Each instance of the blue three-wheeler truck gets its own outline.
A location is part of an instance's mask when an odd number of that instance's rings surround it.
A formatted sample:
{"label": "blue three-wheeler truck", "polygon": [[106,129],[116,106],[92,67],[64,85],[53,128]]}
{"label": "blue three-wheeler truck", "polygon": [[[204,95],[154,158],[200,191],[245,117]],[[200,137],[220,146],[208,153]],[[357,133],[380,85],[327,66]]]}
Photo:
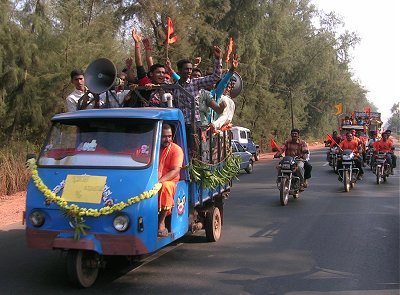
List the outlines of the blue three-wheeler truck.
{"label": "blue three-wheeler truck", "polygon": [[[52,118],[52,127],[37,159],[28,160],[33,175],[28,185],[26,208],[26,239],[29,247],[43,249],[58,249],[66,252],[67,273],[72,282],[81,287],[90,287],[95,281],[101,268],[105,266],[105,256],[113,255],[137,257],[154,252],[190,232],[205,229],[206,236],[209,241],[216,241],[220,237],[223,218],[223,202],[229,195],[231,180],[227,178],[222,182],[204,185],[201,181],[202,176],[194,182],[189,171],[193,161],[186,136],[185,123],[182,112],[174,108],[121,108],[88,110],[58,114]],[[163,123],[171,124],[173,131],[173,140],[184,150],[184,166],[177,186],[172,213],[165,222],[169,232],[167,237],[158,237],[158,173],[160,144]],[[226,174],[226,169],[235,170],[235,161],[231,161],[231,167],[227,167],[226,159],[231,158],[230,139],[225,132],[214,135],[208,134],[205,141],[200,139],[195,148],[199,158],[197,166],[211,164],[206,174]],[[195,138],[204,138],[200,131]]]}

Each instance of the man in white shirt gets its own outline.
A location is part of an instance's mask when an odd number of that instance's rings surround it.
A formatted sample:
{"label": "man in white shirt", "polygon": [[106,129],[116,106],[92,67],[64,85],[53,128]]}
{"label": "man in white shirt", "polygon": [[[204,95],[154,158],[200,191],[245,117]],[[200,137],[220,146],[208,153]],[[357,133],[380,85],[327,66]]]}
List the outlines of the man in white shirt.
{"label": "man in white shirt", "polygon": [[116,86],[112,89],[100,94],[100,102],[105,104],[102,106],[105,108],[120,108],[122,107],[124,102],[125,96],[129,94],[130,90],[127,86],[127,82],[128,82],[127,78],[127,74],[123,72],[119,72],[121,73],[118,73],[118,77],[121,81],[124,84]]}
{"label": "man in white shirt", "polygon": [[[78,106],[78,101],[88,90],[85,85],[84,73],[83,70],[77,69],[73,69],[70,74],[71,78],[71,82],[75,87],[74,91],[69,95],[67,96],[66,100],[67,108],[68,112],[76,111],[80,109]],[[96,105],[97,109],[103,103],[99,101],[97,107],[93,96],[90,92],[84,97],[82,99],[80,105],[83,105],[85,109],[95,108]],[[86,105],[90,100],[91,102],[86,106]]]}

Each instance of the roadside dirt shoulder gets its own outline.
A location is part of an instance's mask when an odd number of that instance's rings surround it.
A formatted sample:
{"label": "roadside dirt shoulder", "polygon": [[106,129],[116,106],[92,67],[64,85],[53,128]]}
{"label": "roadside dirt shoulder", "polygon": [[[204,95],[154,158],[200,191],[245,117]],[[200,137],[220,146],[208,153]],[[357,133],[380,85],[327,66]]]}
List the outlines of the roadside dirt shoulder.
{"label": "roadside dirt shoulder", "polygon": [[22,224],[23,212],[25,209],[25,200],[26,192],[22,191],[11,195],[4,196],[0,196],[0,228],[4,226],[16,223]]}

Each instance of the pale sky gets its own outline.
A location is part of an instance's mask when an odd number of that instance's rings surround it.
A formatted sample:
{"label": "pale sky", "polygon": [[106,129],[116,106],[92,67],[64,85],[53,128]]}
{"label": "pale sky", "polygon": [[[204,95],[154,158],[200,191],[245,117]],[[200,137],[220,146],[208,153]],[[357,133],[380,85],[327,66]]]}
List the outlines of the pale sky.
{"label": "pale sky", "polygon": [[391,115],[390,108],[396,103],[400,101],[400,95],[399,91],[400,83],[400,77],[399,73],[400,69],[400,0],[383,0],[379,1],[365,0],[310,0],[318,9],[328,13],[332,11],[341,17],[345,24],[344,29],[356,33],[361,38],[361,42],[350,53],[353,58],[351,65],[351,70],[354,74],[354,78],[368,91],[367,98],[378,107],[378,111],[382,113],[383,121],[386,122]]}

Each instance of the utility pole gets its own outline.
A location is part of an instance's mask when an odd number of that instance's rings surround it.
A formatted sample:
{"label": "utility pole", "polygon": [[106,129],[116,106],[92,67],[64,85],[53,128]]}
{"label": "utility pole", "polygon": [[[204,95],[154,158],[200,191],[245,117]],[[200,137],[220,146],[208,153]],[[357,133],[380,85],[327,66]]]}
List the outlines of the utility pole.
{"label": "utility pole", "polygon": [[294,120],[293,105],[292,91],[289,89],[290,106],[291,116],[291,121],[292,131],[294,128]]}

